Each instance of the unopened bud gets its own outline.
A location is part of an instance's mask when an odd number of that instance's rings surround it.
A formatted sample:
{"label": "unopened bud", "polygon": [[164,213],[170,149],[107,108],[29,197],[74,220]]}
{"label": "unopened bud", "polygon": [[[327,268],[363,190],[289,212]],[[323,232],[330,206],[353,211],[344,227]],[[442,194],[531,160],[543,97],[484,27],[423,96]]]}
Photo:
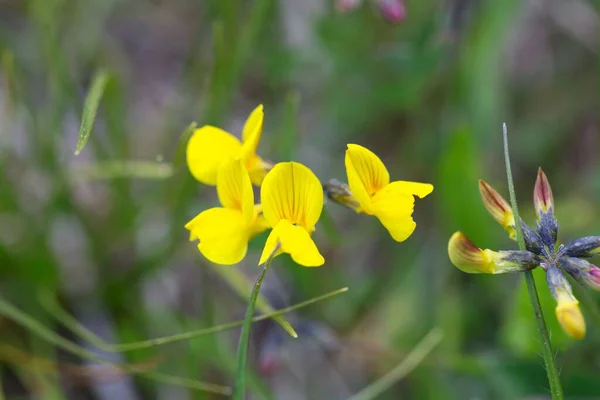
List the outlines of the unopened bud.
{"label": "unopened bud", "polygon": [[385,18],[389,21],[395,23],[401,22],[405,19],[406,15],[406,11],[405,6],[402,0],[380,0],[378,1],[380,11]]}
{"label": "unopened bud", "polygon": [[484,181],[480,179],[479,184],[479,189],[484,206],[492,216],[508,233],[511,239],[516,239],[515,221],[513,212],[510,205],[500,194]]}
{"label": "unopened bud", "polygon": [[541,168],[539,168],[535,185],[534,190],[533,197],[534,205],[538,218],[544,213],[553,213],[554,206],[554,202],[551,188],[547,178]]}
{"label": "unopened bud", "polygon": [[563,251],[567,255],[573,257],[592,257],[600,254],[600,236],[591,236],[574,240],[566,245]]}
{"label": "unopened bud", "polygon": [[551,265],[547,268],[546,275],[547,281],[553,296],[558,303],[555,310],[556,316],[563,330],[571,337],[575,339],[583,339],[586,331],[585,321],[579,307],[577,299],[573,296],[571,287],[566,278],[556,265]]}
{"label": "unopened bud", "polygon": [[456,232],[450,239],[448,246],[448,252],[450,260],[456,267],[464,272],[471,273],[477,273],[498,274],[502,273],[523,271],[533,269],[539,265],[539,261],[534,254],[528,251],[494,251],[487,249],[480,249],[466,236],[460,232]]}
{"label": "unopened bud", "polygon": [[327,198],[336,203],[342,205],[355,211],[360,213],[360,205],[354,197],[351,192],[348,185],[339,181],[335,179],[332,179],[328,182],[322,185]]}
{"label": "unopened bud", "polygon": [[526,246],[527,250],[534,253],[539,255],[542,253],[543,245],[542,239],[540,237],[537,232],[536,232],[531,228],[520,218],[520,223],[523,234],[523,236]]}
{"label": "unopened bud", "polygon": [[564,269],[575,279],[582,284],[600,292],[600,268],[582,259],[570,257],[560,257],[560,262]]}

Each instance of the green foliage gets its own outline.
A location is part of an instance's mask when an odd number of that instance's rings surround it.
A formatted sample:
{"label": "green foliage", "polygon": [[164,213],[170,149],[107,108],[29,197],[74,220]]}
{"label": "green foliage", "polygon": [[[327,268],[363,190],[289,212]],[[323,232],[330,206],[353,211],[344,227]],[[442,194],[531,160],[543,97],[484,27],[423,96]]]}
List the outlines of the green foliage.
{"label": "green foliage", "polygon": [[[581,8],[565,14],[558,5],[535,7],[530,2],[406,0],[407,19],[398,25],[385,21],[371,1],[351,13],[339,13],[321,1],[130,1],[8,0],[0,3],[0,290],[3,297],[70,344],[74,338],[58,327],[35,296],[40,289],[48,290],[67,313],[109,343],[130,343],[187,332],[240,319],[247,304],[233,287],[203,261],[182,226],[200,211],[215,204],[214,189],[199,186],[186,169],[184,147],[190,131],[209,122],[237,133],[250,110],[263,102],[266,117],[260,152],[273,162],[293,159],[311,166],[320,179],[345,179],[343,152],[347,143],[364,144],[382,157],[394,178],[434,183],[435,191],[415,207],[416,233],[404,243],[393,242],[377,220],[328,204],[314,236],[327,262],[320,269],[302,269],[282,255],[269,272],[261,293],[275,310],[341,287],[351,287],[346,295],[285,316],[300,336],[295,340],[270,320],[254,326],[248,361],[247,389],[255,398],[347,398],[398,366],[435,325],[444,330],[444,340],[410,373],[381,394],[380,398],[456,399],[475,398],[511,399],[549,395],[526,288],[517,276],[493,277],[466,275],[452,267],[445,252],[448,236],[459,228],[483,248],[516,249],[478,201],[477,179],[486,179],[506,196],[499,131],[504,120],[511,128],[513,174],[522,215],[532,216],[531,187],[540,164],[552,182],[562,241],[599,232],[600,168],[597,158],[599,124],[596,115],[598,99],[597,2],[579,1]],[[235,377],[237,331],[123,353],[117,364],[146,367],[160,379],[127,380],[98,373],[64,350],[4,317],[0,321],[0,398],[81,398],[107,382],[118,382],[142,398],[165,398],[164,374],[231,386]],[[592,308],[600,303],[599,294],[579,295],[590,334],[580,343],[567,338],[557,326],[549,293],[541,283],[538,290],[567,396],[598,397],[598,318]],[[247,263],[237,266],[248,296],[265,234],[250,246]],[[46,371],[30,360],[43,360],[56,368]],[[22,358],[7,353],[7,344],[21,351]],[[195,400],[210,397],[190,390]]]}

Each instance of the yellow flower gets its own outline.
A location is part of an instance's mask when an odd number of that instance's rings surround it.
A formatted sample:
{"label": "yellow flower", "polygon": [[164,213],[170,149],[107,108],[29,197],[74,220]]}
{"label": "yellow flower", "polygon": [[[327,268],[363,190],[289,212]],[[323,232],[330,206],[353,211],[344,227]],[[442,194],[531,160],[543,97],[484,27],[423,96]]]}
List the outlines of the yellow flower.
{"label": "yellow flower", "polygon": [[261,214],[261,205],[254,205],[254,195],[252,185],[248,173],[240,160],[232,160],[223,165],[219,170],[216,180],[218,197],[222,206],[205,210],[185,225],[190,232],[190,240],[199,240],[198,248],[207,259],[217,264],[230,265],[240,262],[246,254],[249,240],[257,234],[263,231],[268,227],[264,218]]}
{"label": "yellow flower", "polygon": [[376,216],[386,228],[394,240],[401,242],[407,239],[414,231],[416,224],[412,218],[414,203],[414,195],[423,198],[432,192],[434,187],[430,184],[404,181],[395,181],[390,183],[389,173],[380,159],[371,151],[361,146],[354,144],[348,144],[345,159],[345,163],[350,190],[360,206],[356,211]]}
{"label": "yellow flower", "polygon": [[579,307],[579,304],[577,300],[573,298],[560,298],[555,310],[557,319],[565,332],[572,338],[580,340],[585,337],[586,329],[585,321]]}
{"label": "yellow flower", "polygon": [[259,186],[272,165],[259,157],[256,152],[262,134],[264,114],[263,106],[259,105],[252,112],[245,123],[242,135],[242,142],[231,134],[219,128],[209,125],[204,126],[196,130],[188,141],[186,152],[186,157],[189,170],[196,179],[204,184],[211,185],[217,184],[217,178],[219,167],[226,161],[239,158],[248,172],[253,183]]}
{"label": "yellow flower", "polygon": [[280,246],[276,254],[288,253],[296,263],[309,267],[321,266],[325,261],[314,242],[310,237],[321,214],[324,202],[322,185],[312,171],[303,165],[295,162],[277,163],[267,175],[261,187],[261,199],[264,216],[269,225],[273,228],[266,242],[259,264],[265,263],[271,254]]}

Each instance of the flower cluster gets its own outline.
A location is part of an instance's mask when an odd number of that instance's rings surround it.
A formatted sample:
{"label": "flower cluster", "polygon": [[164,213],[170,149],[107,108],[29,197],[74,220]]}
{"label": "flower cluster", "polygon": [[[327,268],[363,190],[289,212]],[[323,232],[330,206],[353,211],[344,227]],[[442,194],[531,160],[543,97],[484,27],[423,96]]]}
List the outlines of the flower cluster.
{"label": "flower cluster", "polygon": [[[267,239],[259,264],[265,263],[271,254],[288,253],[297,264],[310,267],[323,265],[324,260],[311,236],[320,217],[324,204],[324,189],[330,199],[351,208],[357,212],[376,216],[396,241],[405,241],[417,227],[412,218],[415,195],[422,198],[432,192],[433,186],[429,184],[403,181],[390,182],[389,174],[382,162],[374,153],[359,145],[349,144],[346,153],[345,163],[347,171],[348,185],[335,181],[323,185],[310,169],[298,162],[283,162],[274,164],[263,159],[256,154],[262,133],[264,114],[261,104],[249,116],[244,126],[241,141],[229,133],[216,127],[207,125],[195,130],[188,143],[186,153],[187,163],[191,173],[197,180],[208,185],[215,185],[221,206],[203,211],[185,225],[190,232],[190,241],[199,240],[198,248],[207,259],[217,264],[230,265],[238,263],[245,257],[249,241],[258,234],[268,229],[272,229]],[[255,204],[253,184],[260,187],[260,204]]]}
{"label": "flower cluster", "polygon": [[[537,215],[536,230],[532,229],[522,219],[519,221],[527,251],[494,251],[487,249],[483,250],[474,245],[462,232],[456,232],[451,238],[448,245],[448,251],[451,262],[462,271],[469,273],[486,273],[495,274],[509,272],[530,270],[540,266],[546,273],[546,279],[551,292],[557,303],[555,311],[557,319],[565,332],[574,339],[582,339],[585,335],[586,327],[578,302],[564,273],[568,273],[579,283],[600,291],[600,269],[584,259],[600,254],[600,236],[586,237],[572,241],[566,245],[557,245],[558,223],[554,215],[554,201],[550,185],[545,174],[539,168],[533,195],[534,206]],[[480,181],[479,188],[484,205],[497,222],[507,231],[511,239],[516,239],[516,223],[514,214],[508,202],[504,199],[487,183]]]}

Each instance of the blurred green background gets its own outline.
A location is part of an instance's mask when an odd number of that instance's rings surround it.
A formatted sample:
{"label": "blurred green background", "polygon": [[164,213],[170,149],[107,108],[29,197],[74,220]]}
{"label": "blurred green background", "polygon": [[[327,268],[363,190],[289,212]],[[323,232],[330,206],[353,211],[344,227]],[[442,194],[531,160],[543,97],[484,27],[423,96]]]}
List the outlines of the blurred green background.
{"label": "blurred green background", "polygon": [[[328,204],[314,237],[327,262],[321,269],[301,268],[284,255],[275,260],[262,290],[276,309],[347,285],[351,291],[288,316],[301,338],[293,339],[271,321],[254,325],[251,351],[250,399],[346,399],[397,365],[434,326],[443,330],[443,340],[414,371],[381,395],[379,399],[489,399],[550,398],[536,326],[521,276],[480,276],[463,274],[449,263],[446,247],[450,234],[460,229],[482,248],[516,249],[479,200],[477,180],[482,177],[507,198],[500,125],[508,123],[517,194],[525,220],[533,221],[531,196],[538,166],[542,166],[553,186],[562,241],[599,233],[600,167],[600,121],[598,114],[600,59],[600,7],[596,1],[528,0],[406,0],[404,17],[395,21],[373,0],[346,11],[326,0],[0,0],[0,289],[3,297],[64,337],[94,349],[55,322],[39,294],[51,294],[84,325],[109,342],[126,342],[183,332],[243,318],[245,302],[188,241],[184,223],[217,201],[214,189],[195,182],[182,159],[181,134],[191,122],[216,124],[239,136],[245,117],[258,104],[265,104],[265,126],[259,154],[272,161],[296,160],[309,166],[321,180],[345,179],[344,154],[346,143],[359,143],[381,156],[394,179],[432,182],[436,191],[415,205],[416,232],[406,243],[395,243],[376,219]],[[0,320],[1,399],[212,399],[220,396],[106,370],[68,354],[6,318]],[[172,375],[232,385],[238,329],[177,344],[109,357]],[[568,399],[600,398],[600,343],[598,314],[583,308],[589,330],[585,341],[573,342],[560,331],[543,275],[537,283]],[[80,155],[73,156],[85,96],[97,71],[105,70],[109,78],[89,143]],[[112,176],[107,163],[143,162],[160,171],[157,176],[144,177],[135,169],[127,176]],[[258,272],[256,265],[266,235],[261,235],[239,267],[251,285]],[[600,296],[588,293],[597,305]]]}

